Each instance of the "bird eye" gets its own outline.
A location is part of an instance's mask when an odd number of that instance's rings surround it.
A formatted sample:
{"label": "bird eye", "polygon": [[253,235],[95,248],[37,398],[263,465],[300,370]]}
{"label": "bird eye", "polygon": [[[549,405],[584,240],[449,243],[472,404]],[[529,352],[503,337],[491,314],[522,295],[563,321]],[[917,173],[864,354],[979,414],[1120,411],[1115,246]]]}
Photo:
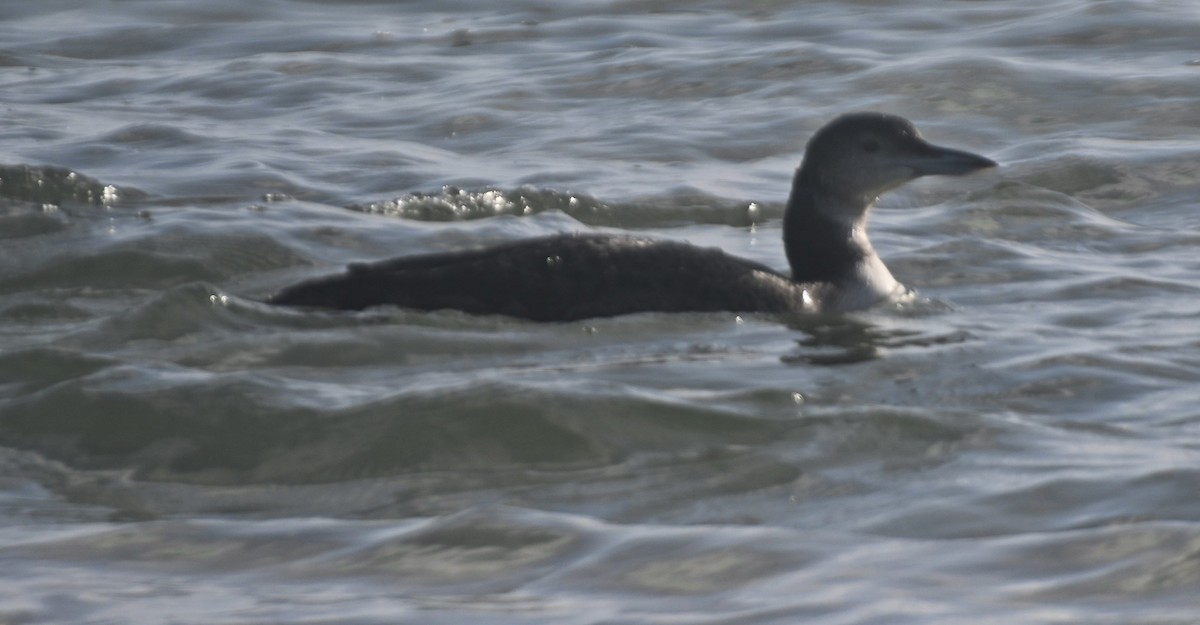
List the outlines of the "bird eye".
{"label": "bird eye", "polygon": [[880,145],[878,141],[874,139],[867,139],[862,142],[861,146],[863,150],[869,153],[873,153],[879,151]]}

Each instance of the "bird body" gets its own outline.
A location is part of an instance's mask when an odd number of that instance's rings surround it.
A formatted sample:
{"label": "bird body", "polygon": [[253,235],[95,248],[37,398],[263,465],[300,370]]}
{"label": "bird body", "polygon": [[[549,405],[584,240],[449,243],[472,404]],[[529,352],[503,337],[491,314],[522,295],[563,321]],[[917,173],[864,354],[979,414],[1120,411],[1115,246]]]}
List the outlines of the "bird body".
{"label": "bird body", "polygon": [[740,311],[786,312],[806,309],[806,287],[764,265],[729,255],[717,248],[701,248],[684,243],[636,236],[574,233],[531,239],[478,250],[403,257],[374,263],[352,264],[346,273],[304,282],[276,295],[274,303],[357,310],[385,303],[418,310],[454,309],[477,314],[500,314],[540,321],[560,321],[613,316],[637,312]]}
{"label": "bird body", "polygon": [[380,304],[420,310],[454,309],[476,314],[499,314],[539,321],[564,321],[645,312],[720,311],[782,313],[862,309],[907,293],[872,248],[866,230],[868,213],[879,194],[923,175],[959,175],[997,165],[983,156],[928,144],[907,119],[878,113],[853,113],[838,117],[814,134],[795,176],[784,219],[784,248],[792,270],[790,276],[714,248],[703,248],[679,242],[626,235],[568,234],[518,241],[484,249],[403,257],[372,263],[351,264],[346,273],[313,279],[285,288],[269,300],[273,304],[357,310]]}

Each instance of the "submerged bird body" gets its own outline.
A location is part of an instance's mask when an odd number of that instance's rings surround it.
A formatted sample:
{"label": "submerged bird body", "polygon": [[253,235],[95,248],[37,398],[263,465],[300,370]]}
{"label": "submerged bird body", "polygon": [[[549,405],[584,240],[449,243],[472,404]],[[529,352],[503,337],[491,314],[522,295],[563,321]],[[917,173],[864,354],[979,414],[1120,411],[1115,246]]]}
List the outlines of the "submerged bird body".
{"label": "submerged bird body", "polygon": [[501,314],[538,321],[560,321],[613,316],[637,312],[738,311],[786,312],[805,309],[806,287],[765,266],[726,254],[717,248],[701,248],[679,242],[631,236],[594,234],[566,234],[521,241],[481,250],[404,257],[376,263],[351,265],[346,273],[302,283],[280,292],[272,302],[354,310],[385,303],[418,310],[454,309],[477,314]]}
{"label": "submerged bird body", "polygon": [[563,321],[644,312],[726,311],[775,313],[861,309],[907,292],[875,253],[866,234],[866,216],[878,195],[915,178],[932,174],[957,175],[996,165],[986,157],[928,144],[904,118],[876,113],[842,115],[818,131],[808,143],[802,166],[797,170],[784,219],[784,246],[792,272],[789,277],[755,262],[679,242],[620,235],[571,234],[531,239],[479,250],[404,257],[378,262],[351,265],[346,273],[310,280],[284,289],[268,301],[275,304],[356,310],[386,304],[421,310],[454,309],[477,314],[500,314],[540,321]]}

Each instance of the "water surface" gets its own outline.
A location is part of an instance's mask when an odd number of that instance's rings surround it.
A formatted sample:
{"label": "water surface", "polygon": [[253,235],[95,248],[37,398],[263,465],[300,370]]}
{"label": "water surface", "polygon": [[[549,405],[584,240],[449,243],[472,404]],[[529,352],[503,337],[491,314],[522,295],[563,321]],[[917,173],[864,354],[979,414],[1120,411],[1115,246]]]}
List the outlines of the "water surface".
{"label": "water surface", "polygon": [[[1200,46],[1200,10],[1191,2],[507,2],[184,2],[137,0],[97,5],[51,0],[0,5],[0,515],[0,622],[27,623],[1135,623],[1193,623],[1200,612],[1200,421],[1195,390],[1200,379]],[[988,155],[1004,166],[972,178],[923,180],[883,197],[872,219],[873,240],[895,275],[921,293],[918,301],[849,315],[793,318],[727,314],[645,315],[558,324],[385,309],[349,314],[274,309],[258,302],[280,286],[364,259],[455,249],[563,231],[632,231],[712,246],[782,269],[781,208],[808,135],[837,113],[876,109],[911,117],[931,140]]]}

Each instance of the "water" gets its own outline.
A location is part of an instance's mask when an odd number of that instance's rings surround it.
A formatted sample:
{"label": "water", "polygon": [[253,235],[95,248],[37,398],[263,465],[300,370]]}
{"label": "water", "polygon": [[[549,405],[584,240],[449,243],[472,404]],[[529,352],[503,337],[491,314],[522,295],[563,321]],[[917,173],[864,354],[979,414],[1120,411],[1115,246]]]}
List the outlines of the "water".
{"label": "water", "polygon": [[[1200,410],[1200,259],[1200,7],[1188,1],[824,2],[445,2],[155,1],[91,2],[0,2],[0,180],[0,623],[29,623],[1185,623],[1200,623]],[[257,302],[278,287],[347,263],[573,230],[632,230],[712,246],[783,268],[779,217],[804,141],[824,120],[851,109],[880,109],[912,118],[932,141],[992,156],[1003,168],[963,179],[926,179],[884,197],[872,220],[874,242],[896,276],[922,294],[917,302],[850,315],[792,319],[724,314],[640,315],[559,325],[393,310],[330,314],[273,309]]]}

